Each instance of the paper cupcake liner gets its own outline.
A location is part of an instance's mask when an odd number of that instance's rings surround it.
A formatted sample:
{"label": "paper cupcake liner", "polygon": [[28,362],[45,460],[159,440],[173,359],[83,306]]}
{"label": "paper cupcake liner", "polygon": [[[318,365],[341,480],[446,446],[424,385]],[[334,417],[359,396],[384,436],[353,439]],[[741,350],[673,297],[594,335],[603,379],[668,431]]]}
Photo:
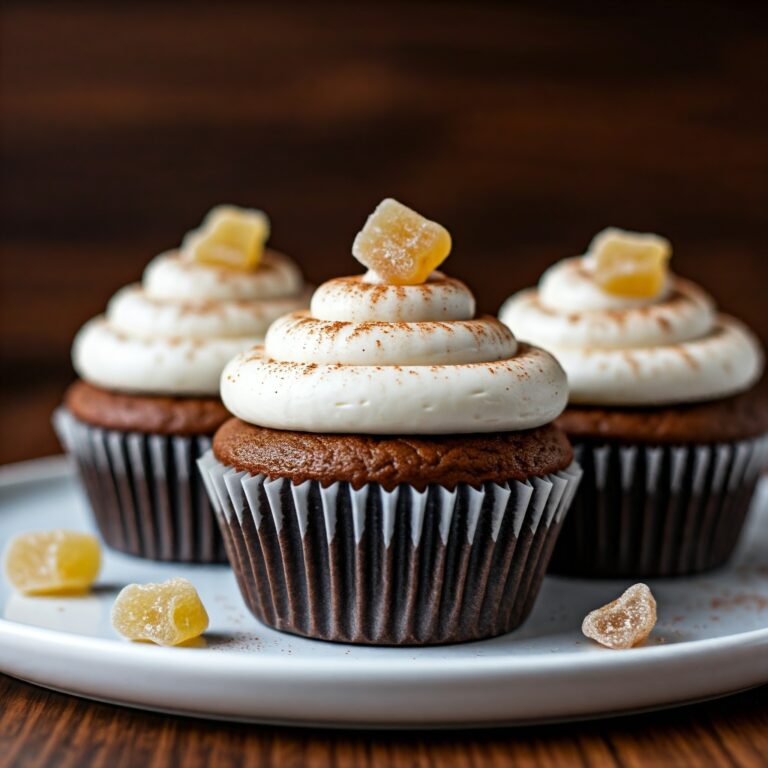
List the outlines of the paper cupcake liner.
{"label": "paper cupcake liner", "polygon": [[574,441],[575,457],[584,470],[584,476],[552,559],[551,570],[558,573],[585,576],[634,578],[676,576],[701,572],[723,564],[735,550],[759,476],[768,463],[768,435],[757,439],[709,445],[592,445]]}
{"label": "paper cupcake liner", "polygon": [[420,645],[467,641],[499,635],[514,629],[527,617],[538,593],[557,536],[581,475],[578,466],[529,482],[485,483],[479,491],[464,483],[451,491],[435,485],[422,492],[403,484],[390,493],[374,482],[356,490],[344,481],[323,487],[316,480],[294,485],[290,480],[240,472],[219,463],[210,451],[198,462],[219,521],[229,558],[248,607],[260,621],[279,630],[328,641],[388,645]]}
{"label": "paper cupcake liner", "polygon": [[196,460],[210,448],[211,441],[208,435],[180,436],[118,431],[93,426],[77,420],[65,407],[54,412],[53,423],[62,445],[75,460],[99,531],[108,547],[133,555],[154,560],[202,563],[226,563],[226,554],[210,503],[195,464]]}

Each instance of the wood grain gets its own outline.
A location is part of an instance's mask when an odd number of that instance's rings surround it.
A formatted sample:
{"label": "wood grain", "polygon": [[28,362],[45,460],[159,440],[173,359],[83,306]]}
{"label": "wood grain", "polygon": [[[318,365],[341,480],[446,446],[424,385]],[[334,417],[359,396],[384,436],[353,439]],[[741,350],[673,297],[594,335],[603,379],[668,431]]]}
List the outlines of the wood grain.
{"label": "wood grain", "polygon": [[282,768],[377,768],[381,766],[439,768],[459,766],[505,768],[529,766],[579,766],[601,768],[737,766],[763,768],[768,750],[768,687],[687,708],[605,721],[493,730],[436,732],[336,732],[219,723],[140,712],[79,700],[0,676],[0,765],[12,767],[101,768],[158,768],[171,765],[187,768],[254,766]]}
{"label": "wood grain", "polygon": [[[768,197],[767,9],[764,3],[698,2],[347,3],[15,2],[2,5],[2,173],[0,290],[0,463],[58,451],[48,419],[72,373],[68,358],[72,334],[120,286],[137,278],[149,257],[175,244],[213,203],[231,201],[266,208],[274,221],[273,243],[300,259],[313,282],[355,270],[350,241],[371,207],[385,194],[399,197],[449,226],[456,244],[448,268],[471,283],[482,308],[494,311],[509,292],[533,282],[547,264],[581,249],[606,223],[662,232],[674,241],[676,268],[706,285],[767,340],[765,202]],[[0,677],[0,766],[237,766],[526,766],[765,765],[768,752],[767,689],[677,711],[596,723],[461,734],[337,734],[209,723],[141,713],[76,700]]]}

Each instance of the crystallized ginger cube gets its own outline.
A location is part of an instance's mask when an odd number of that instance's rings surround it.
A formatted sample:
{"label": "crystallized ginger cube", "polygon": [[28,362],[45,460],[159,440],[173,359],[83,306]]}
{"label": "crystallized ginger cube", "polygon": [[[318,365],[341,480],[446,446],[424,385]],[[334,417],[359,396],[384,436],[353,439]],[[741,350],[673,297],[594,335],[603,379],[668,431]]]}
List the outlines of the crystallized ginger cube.
{"label": "crystallized ginger cube", "polygon": [[199,636],[207,629],[209,621],[207,613],[194,586],[187,579],[176,577],[161,583],[127,585],[118,595],[112,609],[112,623],[117,632],[130,640],[150,641],[160,645],[171,646],[179,644]]}
{"label": "crystallized ginger cube", "polygon": [[9,581],[15,589],[24,594],[33,595],[78,593],[88,590],[97,577],[101,562],[100,546],[96,537],[81,532],[62,530],[48,530],[17,535],[8,544],[4,557],[5,571]]}
{"label": "crystallized ginger cube", "polygon": [[664,238],[654,234],[645,234],[630,232],[615,228],[607,228],[594,237],[588,252],[593,258],[595,278],[602,289],[608,293],[631,298],[653,298],[661,292],[667,275],[667,266],[671,253],[671,244]]}
{"label": "crystallized ginger cube", "polygon": [[269,220],[265,213],[259,210],[222,205],[214,208],[209,212],[200,228],[189,233],[183,242],[182,253],[189,259],[205,264],[247,271],[255,270],[259,265],[270,230]]}
{"label": "crystallized ginger cube", "polygon": [[429,276],[449,255],[451,248],[451,237],[447,230],[435,222],[429,220],[393,199],[387,198],[381,202],[367,220],[365,225],[355,238],[353,245],[353,254],[357,260],[374,272],[385,282],[396,285],[416,285],[425,282]]}
{"label": "crystallized ginger cube", "polygon": [[614,649],[623,649],[630,648],[644,642],[654,628],[657,619],[655,599],[647,585],[639,583],[627,589],[619,598],[587,615],[582,624],[582,631],[584,635],[607,647]]}

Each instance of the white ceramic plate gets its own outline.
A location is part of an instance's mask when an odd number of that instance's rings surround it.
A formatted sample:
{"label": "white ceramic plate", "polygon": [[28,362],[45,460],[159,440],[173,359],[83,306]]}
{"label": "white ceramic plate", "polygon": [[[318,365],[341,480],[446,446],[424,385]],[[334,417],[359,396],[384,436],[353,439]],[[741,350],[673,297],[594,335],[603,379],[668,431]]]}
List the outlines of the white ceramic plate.
{"label": "white ceramic plate", "polygon": [[[650,582],[659,605],[659,623],[645,648],[610,652],[581,637],[580,620],[591,609],[617,596],[629,583],[547,578],[533,615],[519,631],[493,640],[454,646],[397,649],[348,646],[306,640],[268,630],[247,613],[227,567],[189,567],[152,563],[108,553],[98,587],[91,596],[76,598],[27,598],[17,595],[0,579],[0,670],[35,683],[82,696],[137,707],[206,717],[304,725],[395,727],[460,727],[586,717],[672,705],[724,694],[768,681],[768,485],[764,484],[740,553],[730,567],[701,577]],[[164,580],[172,575],[184,575],[196,585],[211,615],[210,629],[200,647],[169,649],[123,641],[113,633],[108,618],[116,591],[126,583]],[[55,458],[0,468],[0,543],[19,531],[58,527],[90,529],[84,497],[65,459]]]}

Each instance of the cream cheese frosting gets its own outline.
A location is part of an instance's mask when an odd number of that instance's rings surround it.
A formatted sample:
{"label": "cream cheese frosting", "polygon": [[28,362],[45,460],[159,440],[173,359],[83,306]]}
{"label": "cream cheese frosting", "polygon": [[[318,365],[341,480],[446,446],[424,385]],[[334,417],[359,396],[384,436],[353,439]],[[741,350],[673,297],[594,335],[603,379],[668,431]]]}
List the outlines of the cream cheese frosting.
{"label": "cream cheese frosting", "polygon": [[558,262],[544,273],[538,287],[514,294],[501,308],[499,318],[521,338],[543,346],[556,356],[568,374],[571,403],[578,404],[630,406],[663,405],[723,398],[748,389],[760,377],[765,362],[758,339],[739,321],[717,312],[713,299],[695,284],[669,273],[658,294],[647,298],[629,298],[604,291],[596,281],[594,260],[588,254]]}
{"label": "cream cheese frosting", "polygon": [[423,285],[393,285],[382,282],[371,271],[367,275],[335,279],[321,285],[313,295],[310,311],[294,312],[278,320],[269,328],[264,345],[236,356],[225,368],[221,378],[221,396],[228,409],[241,419],[260,426],[299,431],[382,434],[442,434],[523,430],[549,423],[562,412],[568,397],[564,371],[550,354],[530,345],[518,344],[512,332],[492,316],[475,317],[475,297],[464,284],[435,271]]}
{"label": "cream cheese frosting", "polygon": [[262,341],[271,322],[285,313],[307,305],[309,293],[305,290],[300,270],[286,255],[267,250],[258,269],[249,272],[195,262],[177,250],[161,254],[147,266],[141,283],[124,287],[110,300],[105,314],[90,320],[77,334],[73,348],[73,363],[78,374],[89,383],[109,389],[142,394],[188,395],[217,395],[220,372],[235,354]]}

